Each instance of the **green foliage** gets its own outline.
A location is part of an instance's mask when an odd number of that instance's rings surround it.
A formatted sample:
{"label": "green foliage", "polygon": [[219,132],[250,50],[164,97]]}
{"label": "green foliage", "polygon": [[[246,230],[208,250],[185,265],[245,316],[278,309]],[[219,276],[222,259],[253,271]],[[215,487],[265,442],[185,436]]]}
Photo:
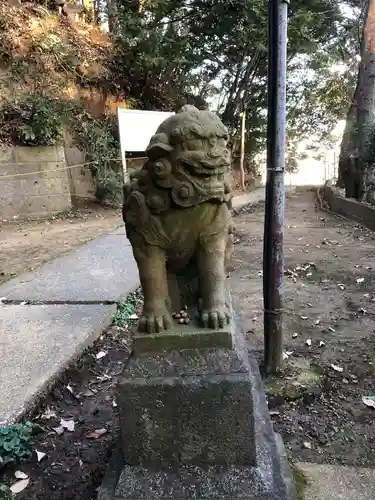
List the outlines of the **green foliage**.
{"label": "green foliage", "polygon": [[[246,108],[247,118],[246,151],[253,156],[265,147],[267,115],[267,55],[268,19],[267,2],[260,0],[189,0],[178,0],[174,2],[160,0],[142,3],[142,10],[137,9],[134,2],[120,3],[118,25],[116,33],[116,53],[114,72],[117,84],[136,101],[138,107],[150,109],[175,109],[185,102],[196,103],[203,108],[208,101],[218,110],[233,135],[238,135],[242,110]],[[353,57],[357,51],[356,20],[345,16],[340,8],[341,3],[330,0],[296,0],[290,3],[288,37],[288,141],[295,144],[314,133],[323,138],[337,121],[344,117],[350,91],[353,83]],[[344,73],[331,71],[333,64],[343,62],[348,66]]]}
{"label": "green foliage", "polygon": [[26,93],[12,101],[9,101],[0,108],[0,119],[3,125],[0,133],[0,137],[5,139],[11,137],[13,142],[20,145],[35,146],[52,146],[57,144],[62,140],[64,131],[63,122],[63,116],[70,111],[71,107],[70,103],[51,98],[40,94]]}
{"label": "green foliage", "polygon": [[120,160],[116,160],[120,155],[120,147],[117,128],[116,118],[109,116],[98,119],[93,119],[85,113],[78,114],[73,126],[73,133],[74,139],[78,147],[87,154],[88,160],[92,162],[91,167],[96,187],[96,198],[103,203],[114,205],[119,205],[122,201],[122,165]]}
{"label": "green foliage", "polygon": [[20,423],[9,425],[4,427],[0,427],[0,468],[7,464],[23,461],[29,457],[31,453],[31,439],[33,428],[33,424],[29,421],[24,423]]}
{"label": "green foliage", "polygon": [[289,463],[292,473],[295,485],[297,497],[297,500],[304,500],[304,494],[305,490],[309,483],[306,475],[303,470],[300,469],[295,463],[291,462],[289,462]]}
{"label": "green foliage", "polygon": [[140,289],[135,292],[131,294],[123,301],[119,303],[118,308],[114,317],[112,323],[119,326],[123,326],[126,325],[129,318],[132,314],[134,314],[138,307],[143,303],[143,299],[142,294]]}
{"label": "green foliage", "polygon": [[131,96],[139,107],[145,109],[173,110],[188,102],[204,106],[204,100],[198,98],[192,89],[199,84],[199,76],[193,73],[200,61],[195,59],[190,42],[190,37],[184,33],[184,23],[182,19],[187,12],[182,1],[171,2],[164,0],[160,0],[156,2],[146,2],[140,12],[120,4],[118,10],[118,23],[119,27],[116,33],[116,55],[114,61],[113,73],[117,83],[123,87],[127,95]]}
{"label": "green foliage", "polygon": [[14,498],[14,496],[11,491],[9,487],[3,484],[0,484],[0,500],[13,500]]}

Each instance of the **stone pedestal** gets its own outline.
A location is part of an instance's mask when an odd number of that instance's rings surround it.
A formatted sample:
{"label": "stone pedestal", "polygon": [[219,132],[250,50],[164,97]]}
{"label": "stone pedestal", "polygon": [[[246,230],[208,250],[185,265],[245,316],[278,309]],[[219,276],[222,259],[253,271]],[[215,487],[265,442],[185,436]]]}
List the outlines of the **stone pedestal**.
{"label": "stone pedestal", "polygon": [[[149,500],[153,499],[174,500],[180,499],[215,500],[286,500],[292,497],[272,427],[258,369],[254,360],[250,359],[244,340],[233,319],[231,327],[226,331],[210,331],[211,345],[207,343],[204,333],[192,325],[176,332],[172,350],[167,350],[165,342],[160,338],[160,344],[165,350],[159,349],[157,337],[136,337],[135,342],[135,353],[119,383],[117,401],[120,410],[122,449],[107,475],[99,492],[99,500]],[[182,337],[183,349],[178,349],[178,337]],[[119,463],[122,459],[123,465],[120,473]]]}

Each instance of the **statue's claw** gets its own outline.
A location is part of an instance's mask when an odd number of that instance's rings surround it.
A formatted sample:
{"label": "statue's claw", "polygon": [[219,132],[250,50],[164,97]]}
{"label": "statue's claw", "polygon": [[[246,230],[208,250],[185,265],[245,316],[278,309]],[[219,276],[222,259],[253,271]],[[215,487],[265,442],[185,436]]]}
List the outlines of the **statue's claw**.
{"label": "statue's claw", "polygon": [[223,309],[218,308],[214,308],[209,310],[203,310],[201,313],[201,319],[202,323],[205,328],[211,328],[215,329],[219,328],[223,328],[229,323],[230,319],[229,314]]}
{"label": "statue's claw", "polygon": [[155,333],[159,333],[170,328],[172,324],[172,318],[168,311],[152,311],[148,312],[144,311],[139,321],[139,326],[138,328],[140,332]]}

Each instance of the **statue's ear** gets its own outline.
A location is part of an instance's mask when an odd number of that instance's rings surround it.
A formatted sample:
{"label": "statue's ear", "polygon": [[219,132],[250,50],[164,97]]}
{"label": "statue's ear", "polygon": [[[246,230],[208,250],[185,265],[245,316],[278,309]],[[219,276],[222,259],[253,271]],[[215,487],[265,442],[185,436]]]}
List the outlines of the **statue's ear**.
{"label": "statue's ear", "polygon": [[168,136],[164,133],[158,133],[153,136],[146,150],[146,153],[149,159],[153,160],[163,156],[167,153],[173,152],[173,147],[168,140]]}

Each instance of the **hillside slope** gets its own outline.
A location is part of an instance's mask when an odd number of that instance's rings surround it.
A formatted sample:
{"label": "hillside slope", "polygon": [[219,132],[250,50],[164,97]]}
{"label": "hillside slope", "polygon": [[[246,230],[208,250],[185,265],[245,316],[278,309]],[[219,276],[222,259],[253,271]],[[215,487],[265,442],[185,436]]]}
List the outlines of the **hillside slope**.
{"label": "hillside slope", "polygon": [[1,126],[0,139],[2,143],[20,141],[20,134],[15,137],[14,130],[30,118],[34,97],[39,99],[38,106],[42,106],[45,100],[48,105],[79,100],[90,114],[98,116],[103,113],[111,98],[111,87],[109,69],[109,62],[112,58],[113,48],[110,37],[97,26],[73,21],[69,18],[51,12],[42,7],[31,4],[23,4],[19,6],[12,6],[1,0],[0,5],[0,120]]}

